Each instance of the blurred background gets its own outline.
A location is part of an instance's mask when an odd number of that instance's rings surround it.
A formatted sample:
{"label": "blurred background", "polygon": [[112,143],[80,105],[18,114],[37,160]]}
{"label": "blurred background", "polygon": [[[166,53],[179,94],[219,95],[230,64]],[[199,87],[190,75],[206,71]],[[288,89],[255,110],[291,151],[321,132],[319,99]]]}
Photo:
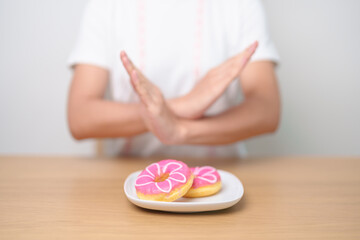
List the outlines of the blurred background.
{"label": "blurred background", "polygon": [[[272,37],[281,56],[281,63],[277,70],[281,92],[283,108],[281,124],[277,134],[253,138],[247,141],[249,156],[315,155],[338,156],[360,156],[360,0],[263,0]],[[96,150],[94,141],[90,140],[79,142],[73,140],[67,128],[66,115],[67,93],[72,73],[66,66],[66,61],[75,41],[80,25],[80,20],[87,0],[70,1],[40,0],[0,0],[0,154],[12,154],[77,155],[92,156]]]}

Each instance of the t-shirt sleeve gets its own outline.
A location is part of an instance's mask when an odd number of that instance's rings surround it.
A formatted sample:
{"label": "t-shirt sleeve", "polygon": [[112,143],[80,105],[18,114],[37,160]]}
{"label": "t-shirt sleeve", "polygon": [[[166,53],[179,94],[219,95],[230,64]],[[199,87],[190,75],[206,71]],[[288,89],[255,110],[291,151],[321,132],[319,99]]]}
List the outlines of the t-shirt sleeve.
{"label": "t-shirt sleeve", "polygon": [[241,33],[239,39],[239,44],[240,48],[238,52],[242,51],[252,43],[257,40],[259,43],[258,47],[251,59],[251,61],[263,60],[267,60],[279,63],[280,58],[272,40],[271,40],[267,24],[266,17],[262,2],[259,0],[246,0],[242,2],[240,22],[241,21],[240,27]]}
{"label": "t-shirt sleeve", "polygon": [[90,64],[109,69],[110,65],[110,60],[109,45],[110,41],[109,36],[109,18],[108,5],[107,1],[101,0],[92,0],[88,2],[86,7],[82,18],[80,30],[78,34],[76,43],[68,59],[68,64],[71,68],[76,64]]}

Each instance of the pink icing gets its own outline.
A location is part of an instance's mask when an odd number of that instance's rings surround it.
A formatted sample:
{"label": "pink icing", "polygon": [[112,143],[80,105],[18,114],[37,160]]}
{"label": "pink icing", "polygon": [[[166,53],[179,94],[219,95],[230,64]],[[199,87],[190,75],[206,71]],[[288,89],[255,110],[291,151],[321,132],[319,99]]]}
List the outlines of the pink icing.
{"label": "pink icing", "polygon": [[[184,184],[188,181],[191,176],[191,171],[186,164],[180,161],[168,159],[169,160],[163,160],[159,162],[151,164],[143,170],[137,178],[135,182],[135,186],[136,190],[144,194],[150,194],[169,193],[174,189]],[[166,173],[170,175],[168,177],[166,180],[159,182],[154,181],[159,177]]]}
{"label": "pink icing", "polygon": [[192,187],[193,189],[213,184],[221,180],[220,176],[218,172],[215,168],[209,166],[205,166],[203,167],[199,167],[191,168],[191,170],[193,174],[195,176]]}

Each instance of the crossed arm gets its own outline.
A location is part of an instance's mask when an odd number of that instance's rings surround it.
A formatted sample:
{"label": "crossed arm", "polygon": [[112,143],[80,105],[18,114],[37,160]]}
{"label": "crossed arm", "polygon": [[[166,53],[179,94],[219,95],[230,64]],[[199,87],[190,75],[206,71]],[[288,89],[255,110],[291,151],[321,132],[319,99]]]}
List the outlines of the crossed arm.
{"label": "crossed arm", "polygon": [[[77,139],[96,138],[129,137],[150,131],[158,137],[164,144],[225,144],[234,142],[257,135],[274,131],[277,127],[279,121],[280,103],[273,63],[267,61],[247,63],[257,46],[257,42],[242,53],[232,58],[213,69],[198,83],[190,93],[180,98],[165,100],[159,89],[148,80],[132,63],[125,53],[121,54],[121,59],[129,75],[134,88],[141,99],[141,103],[121,103],[104,100],[104,95],[108,79],[108,74],[107,70],[90,65],[80,64],[75,67],[73,80],[71,85],[68,104],[68,120],[71,133]],[[213,117],[202,117],[204,113],[226,89],[229,84],[239,76],[245,97],[243,103]]]}
{"label": "crossed arm", "polygon": [[274,132],[278,128],[280,113],[280,99],[276,81],[276,77],[274,73],[274,67],[272,62],[265,61],[251,63],[247,66],[242,75],[241,80],[242,88],[246,99],[240,104],[216,116],[204,118],[197,121],[187,121],[185,124],[185,140],[187,144],[205,144],[209,145],[228,144],[262,134]]}

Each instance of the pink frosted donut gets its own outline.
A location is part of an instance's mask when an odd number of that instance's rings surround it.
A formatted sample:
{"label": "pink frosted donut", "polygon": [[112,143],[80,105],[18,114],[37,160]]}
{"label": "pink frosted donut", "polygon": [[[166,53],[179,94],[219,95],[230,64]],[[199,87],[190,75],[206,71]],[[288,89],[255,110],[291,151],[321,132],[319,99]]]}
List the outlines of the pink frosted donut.
{"label": "pink frosted donut", "polygon": [[189,167],[184,163],[180,161],[168,159],[169,160],[163,160],[152,164],[146,167],[140,174],[135,181],[135,185],[137,196],[141,199],[159,201],[166,201],[170,202],[175,200],[185,195],[187,191],[191,188],[193,181],[194,177]]}
{"label": "pink frosted donut", "polygon": [[221,188],[221,178],[218,172],[215,168],[208,166],[202,166],[204,167],[199,167],[191,168],[192,173],[195,177],[192,186],[186,194],[185,197],[202,197],[212,195],[218,192]]}

